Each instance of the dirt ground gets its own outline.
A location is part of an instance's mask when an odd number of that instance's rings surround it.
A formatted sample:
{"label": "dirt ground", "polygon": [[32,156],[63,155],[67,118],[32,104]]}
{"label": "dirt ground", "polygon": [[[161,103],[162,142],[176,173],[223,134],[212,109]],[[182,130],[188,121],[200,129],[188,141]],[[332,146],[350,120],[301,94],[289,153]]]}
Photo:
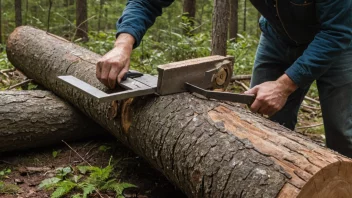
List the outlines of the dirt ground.
{"label": "dirt ground", "polygon": [[[103,138],[96,138],[74,143],[68,143],[73,149],[68,148],[64,143],[48,148],[38,148],[33,150],[0,154],[0,171],[6,169],[11,169],[12,172],[3,181],[10,184],[16,184],[20,190],[15,194],[0,195],[1,198],[41,198],[50,197],[50,192],[38,189],[38,186],[42,180],[53,176],[52,173],[57,167],[63,167],[81,165],[87,165],[73,150],[77,151],[84,159],[94,166],[103,167],[107,166],[111,155],[113,160],[116,164],[115,169],[119,174],[118,180],[122,182],[127,182],[135,185],[139,188],[131,188],[124,191],[125,198],[160,198],[181,198],[186,197],[183,193],[166,180],[166,178],[147,164],[146,161],[139,157],[127,148],[119,144],[114,137],[105,137]],[[107,194],[101,193],[104,198],[110,197],[114,197],[114,194]],[[43,170],[33,171],[30,167],[36,167]],[[53,157],[53,153],[57,153],[57,157]],[[97,194],[90,197],[100,197]]]}

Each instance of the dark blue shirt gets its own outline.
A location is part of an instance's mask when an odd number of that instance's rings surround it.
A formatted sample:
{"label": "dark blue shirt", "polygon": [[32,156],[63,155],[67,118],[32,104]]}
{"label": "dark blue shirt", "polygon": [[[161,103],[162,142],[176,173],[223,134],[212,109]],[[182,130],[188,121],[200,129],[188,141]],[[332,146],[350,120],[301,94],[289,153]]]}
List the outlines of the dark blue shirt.
{"label": "dark blue shirt", "polygon": [[[333,64],[333,60],[346,50],[352,50],[352,0],[276,0],[275,4],[273,0],[251,0],[257,9],[262,13],[263,17],[260,23],[267,23],[272,26],[278,35],[289,40],[298,45],[305,44],[309,44],[302,56],[297,59],[293,65],[286,70],[286,74],[300,87],[305,87],[327,71]],[[123,13],[117,24],[118,34],[123,33],[130,33],[136,40],[134,47],[139,45],[146,31],[155,21],[156,17],[162,15],[162,8],[166,7],[172,4],[173,0],[129,0]]]}

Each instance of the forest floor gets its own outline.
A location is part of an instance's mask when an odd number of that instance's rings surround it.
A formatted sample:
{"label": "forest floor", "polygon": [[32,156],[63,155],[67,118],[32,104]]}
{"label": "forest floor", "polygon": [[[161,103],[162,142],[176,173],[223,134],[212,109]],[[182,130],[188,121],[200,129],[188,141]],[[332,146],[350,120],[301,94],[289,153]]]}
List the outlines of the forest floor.
{"label": "forest floor", "polygon": [[[47,190],[39,189],[38,186],[43,180],[54,176],[54,171],[61,167],[70,167],[74,170],[76,166],[89,164],[102,168],[107,166],[111,160],[114,161],[114,168],[115,178],[120,182],[126,182],[137,186],[137,188],[128,188],[123,192],[123,196],[128,198],[137,197],[141,198],[150,197],[166,197],[170,198],[175,197],[179,198],[186,197],[183,193],[171,184],[164,176],[154,169],[144,160],[136,155],[129,148],[122,146],[114,137],[103,137],[84,140],[80,142],[69,143],[69,147],[63,143],[49,148],[39,148],[26,151],[5,153],[0,154],[0,197],[9,198],[15,197],[20,198],[33,197],[49,197],[54,190]],[[306,135],[323,145],[325,137],[323,134],[323,130],[321,114],[318,103],[307,100],[305,100],[299,113],[297,131]],[[8,72],[7,74],[12,80],[7,79],[9,83],[7,87],[25,80],[23,76],[14,72]],[[248,85],[250,81],[240,81],[243,83],[234,83],[230,88],[231,91],[242,92],[246,89],[244,85]],[[110,192],[93,193],[92,197],[115,197],[114,193]],[[8,185],[7,193],[1,194],[1,183]],[[15,87],[25,89],[29,87],[36,87],[32,84],[28,84]]]}
{"label": "forest floor", "polygon": [[[7,198],[17,197],[28,198],[26,197],[34,198],[49,197],[53,191],[39,189],[38,185],[45,179],[52,177],[55,170],[61,167],[75,167],[79,165],[88,166],[87,162],[93,166],[100,167],[106,167],[109,163],[111,157],[114,162],[114,169],[115,177],[120,182],[126,182],[136,186],[139,188],[128,188],[122,193],[126,198],[139,197],[137,198],[156,197],[170,197],[181,198],[186,196],[170,183],[159,172],[154,169],[144,160],[136,155],[129,149],[123,146],[113,137],[108,137],[96,138],[79,142],[69,143],[70,148],[64,144],[59,145],[48,148],[38,148],[27,151],[6,153],[0,156],[0,170],[10,169],[11,173],[7,174],[3,181],[9,184],[14,184],[18,187],[17,192],[0,195],[0,197]],[[113,192],[101,192],[102,198],[115,197]],[[93,192],[93,197],[99,197],[101,196]],[[74,151],[84,158],[84,162]]]}

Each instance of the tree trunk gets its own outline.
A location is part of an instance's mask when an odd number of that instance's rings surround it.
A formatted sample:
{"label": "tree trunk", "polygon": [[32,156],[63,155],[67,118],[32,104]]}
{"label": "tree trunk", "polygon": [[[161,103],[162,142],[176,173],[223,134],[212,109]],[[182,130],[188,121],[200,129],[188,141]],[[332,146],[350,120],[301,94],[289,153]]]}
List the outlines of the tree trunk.
{"label": "tree trunk", "polygon": [[21,10],[22,5],[21,0],[15,0],[15,23],[16,27],[18,27],[22,25],[22,8]]}
{"label": "tree trunk", "polygon": [[221,55],[226,56],[227,52],[227,43],[228,29],[229,9],[228,10],[229,4],[229,0],[214,0],[214,6],[212,24],[212,55]]}
{"label": "tree trunk", "polygon": [[194,22],[196,14],[196,0],[184,0],[183,9],[183,16],[187,17],[185,22],[187,25],[184,30],[184,33],[191,36],[192,35],[191,32],[194,27]]}
{"label": "tree trunk", "polygon": [[101,30],[101,22],[103,10],[103,5],[104,7],[105,0],[100,0],[100,4],[98,16],[98,34]]}
{"label": "tree trunk", "polygon": [[63,140],[70,141],[98,134],[98,132],[103,132],[104,130],[88,118],[65,102],[64,102],[49,91],[0,91],[0,152],[24,149],[40,147],[41,146],[47,146],[59,143]]}
{"label": "tree trunk", "polygon": [[243,18],[244,16],[243,23],[243,32],[246,32],[247,27],[246,29],[247,19],[247,0],[244,0],[244,9],[243,16],[244,14]]}
{"label": "tree trunk", "polygon": [[238,30],[238,0],[230,0],[230,12],[229,29],[229,38],[235,40],[237,38]]}
{"label": "tree trunk", "polygon": [[88,41],[88,32],[87,9],[87,0],[77,0],[76,3],[76,29],[77,27],[76,37],[82,39],[82,41]]}
{"label": "tree trunk", "polygon": [[[239,105],[211,100],[187,93],[164,96],[148,96],[109,103],[100,103],[57,80],[57,75],[73,75],[102,90],[107,90],[95,77],[95,65],[100,56],[79,46],[30,27],[19,27],[10,36],[6,47],[9,60],[29,77],[35,80],[78,107],[83,112],[108,130],[122,142],[144,158],[190,197],[297,197],[312,197],[327,198],[337,194],[341,197],[350,197],[352,182],[349,174],[352,170],[352,164],[351,160],[316,144],[304,137],[264,118],[250,112]],[[193,60],[185,64],[190,64]]]}
{"label": "tree trunk", "polygon": [[[0,14],[0,46],[3,42],[2,41],[2,14]],[[2,13],[2,0],[0,0],[0,13]],[[0,52],[2,52],[2,47],[0,47]]]}

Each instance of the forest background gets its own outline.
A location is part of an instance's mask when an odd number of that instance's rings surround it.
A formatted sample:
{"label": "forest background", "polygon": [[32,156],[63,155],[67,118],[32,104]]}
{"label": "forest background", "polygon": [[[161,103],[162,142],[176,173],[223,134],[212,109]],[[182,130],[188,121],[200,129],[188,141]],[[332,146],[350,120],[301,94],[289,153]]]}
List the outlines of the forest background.
{"label": "forest background", "polygon": [[[12,69],[13,67],[7,59],[5,50],[6,40],[9,35],[18,25],[30,25],[60,36],[102,55],[112,49],[114,43],[116,30],[116,22],[121,15],[126,4],[127,0],[0,0],[0,70]],[[146,73],[157,74],[156,67],[161,64],[193,58],[211,55],[211,47],[212,19],[214,0],[188,0],[180,1],[176,0],[171,6],[165,9],[163,15],[157,19],[156,23],[146,34],[139,48],[134,50],[131,62],[131,68]],[[228,8],[223,12],[229,12],[229,32],[227,40],[227,54],[236,57],[234,68],[235,75],[250,74],[252,68],[260,34],[258,26],[259,12],[250,4],[249,0],[230,0]],[[303,132],[323,134],[323,128],[318,104],[308,104],[303,105],[313,108],[301,108],[299,123]],[[0,91],[18,82],[0,80]],[[308,95],[312,98],[318,98],[316,86],[313,85]],[[239,88],[234,85],[234,91],[244,91]],[[32,83],[29,88],[37,88]],[[0,79],[5,77],[0,75]]]}

